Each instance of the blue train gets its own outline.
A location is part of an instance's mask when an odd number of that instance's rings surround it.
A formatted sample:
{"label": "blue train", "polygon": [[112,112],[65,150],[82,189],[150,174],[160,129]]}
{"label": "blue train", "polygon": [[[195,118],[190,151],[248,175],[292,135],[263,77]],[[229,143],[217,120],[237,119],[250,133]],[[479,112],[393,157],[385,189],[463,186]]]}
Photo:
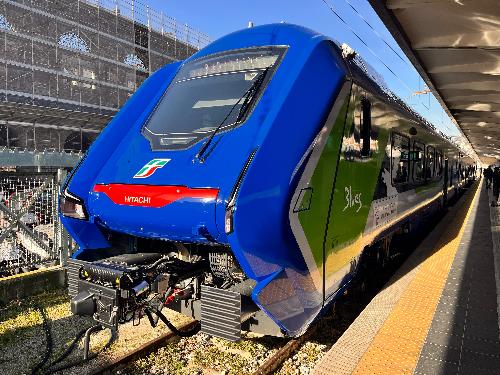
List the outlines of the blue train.
{"label": "blue train", "polygon": [[[361,255],[376,244],[388,243],[393,234],[410,229],[424,214],[442,207],[462,186],[475,177],[474,160],[461,154],[456,146],[389,92],[351,49],[309,29],[293,25],[275,24],[241,30],[215,41],[186,60],[167,65],[148,78],[104,130],[65,182],[60,199],[60,214],[64,225],[80,247],[67,266],[73,313],[92,316],[105,327],[117,327],[119,323],[147,315],[154,325],[164,306],[200,319],[203,332],[237,341],[242,329],[273,335],[299,336],[342,293],[357,270]],[[387,247],[374,246],[383,254]]]}

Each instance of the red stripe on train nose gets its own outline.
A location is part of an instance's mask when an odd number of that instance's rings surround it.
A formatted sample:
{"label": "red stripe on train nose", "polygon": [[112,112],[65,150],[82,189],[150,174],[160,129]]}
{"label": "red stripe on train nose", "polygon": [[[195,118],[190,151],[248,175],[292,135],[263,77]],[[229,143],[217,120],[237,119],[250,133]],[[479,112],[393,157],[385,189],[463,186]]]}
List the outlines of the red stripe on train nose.
{"label": "red stripe on train nose", "polygon": [[124,184],[113,183],[111,184],[95,184],[93,192],[103,193],[111,199],[115,204],[131,206],[138,206],[159,208],[181,199],[190,198],[208,200],[215,200],[218,194],[219,189],[211,188],[191,188],[184,186],[160,186],[154,185]]}

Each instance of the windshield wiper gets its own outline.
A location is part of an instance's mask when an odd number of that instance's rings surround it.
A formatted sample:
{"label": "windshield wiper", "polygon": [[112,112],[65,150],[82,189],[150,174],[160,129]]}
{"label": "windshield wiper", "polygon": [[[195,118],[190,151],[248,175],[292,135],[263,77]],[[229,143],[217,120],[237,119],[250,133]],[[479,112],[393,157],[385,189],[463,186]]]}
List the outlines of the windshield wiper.
{"label": "windshield wiper", "polygon": [[237,123],[239,121],[245,116],[253,101],[263,82],[268,71],[270,67],[266,67],[259,75],[255,81],[247,91],[244,96],[246,98],[242,104],[235,122]]}
{"label": "windshield wiper", "polygon": [[263,82],[266,75],[270,68],[270,66],[259,73],[256,79],[249,88],[238,100],[232,107],[229,112],[223,120],[215,129],[211,135],[208,139],[200,149],[196,156],[196,157],[200,162],[204,162],[207,158],[203,156],[204,154],[213,140],[215,136],[222,127],[226,121],[230,116],[238,104],[244,99],[245,99],[238,113],[235,123],[241,120],[245,115],[252,102],[255,95],[259,90]]}

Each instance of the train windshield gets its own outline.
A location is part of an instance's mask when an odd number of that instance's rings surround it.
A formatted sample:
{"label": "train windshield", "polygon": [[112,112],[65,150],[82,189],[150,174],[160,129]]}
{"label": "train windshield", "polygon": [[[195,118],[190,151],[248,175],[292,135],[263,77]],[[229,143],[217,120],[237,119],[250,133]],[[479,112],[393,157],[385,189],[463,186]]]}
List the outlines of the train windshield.
{"label": "train windshield", "polygon": [[[186,148],[199,140],[208,136],[218,128],[223,131],[239,125],[245,121],[248,114],[255,105],[280,61],[284,51],[283,47],[268,47],[244,50],[236,52],[212,55],[189,62],[182,66],[156,107],[143,129],[143,133],[150,142],[153,149],[173,149]],[[244,108],[245,116],[241,116],[242,106],[246,103],[245,98],[262,75],[265,70],[265,77],[262,83],[258,82],[259,92],[252,93],[251,108]]]}

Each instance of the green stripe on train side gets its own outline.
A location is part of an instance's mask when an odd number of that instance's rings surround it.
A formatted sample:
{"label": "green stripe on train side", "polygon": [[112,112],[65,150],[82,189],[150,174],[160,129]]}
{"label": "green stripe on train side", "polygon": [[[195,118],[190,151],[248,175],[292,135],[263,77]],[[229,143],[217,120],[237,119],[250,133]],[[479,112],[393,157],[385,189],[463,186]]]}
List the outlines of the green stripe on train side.
{"label": "green stripe on train side", "polygon": [[309,185],[312,189],[312,195],[303,197],[301,205],[306,205],[303,200],[310,199],[310,209],[305,211],[299,211],[298,217],[306,237],[314,259],[320,270],[323,259],[323,243],[326,225],[335,170],[343,134],[344,122],[349,104],[349,97],[347,97],[336,119],[314,172]]}
{"label": "green stripe on train side", "polygon": [[[343,248],[358,239],[364,231],[377,184],[389,137],[389,130],[378,127],[377,147],[373,150],[369,159],[357,159],[350,161],[342,157],[339,164],[330,216],[330,221],[327,234],[326,249],[326,256]],[[350,136],[347,128],[346,137]]]}
{"label": "green stripe on train side", "polygon": [[[354,110],[360,103],[359,96],[353,94],[350,98],[352,104],[350,106],[347,98],[328,137],[327,143],[321,155],[309,185],[313,190],[310,205],[310,210],[298,212],[299,220],[318,268],[322,273],[323,253],[323,245],[326,230],[325,254],[327,258],[331,254],[341,250],[361,237],[366,226],[370,208],[378,181],[389,138],[389,131],[378,126],[374,129],[378,134],[377,139],[373,144],[370,158],[365,159],[355,158],[351,160],[346,160],[344,151],[346,141],[355,139],[352,133],[353,128]],[[338,264],[338,268],[342,267],[349,260],[342,257],[337,260],[343,264]],[[334,179],[335,183],[331,207],[330,206],[331,191]],[[347,110],[349,110],[346,121],[349,126],[343,126]],[[335,178],[336,161],[339,160],[337,175]],[[339,151],[343,152],[339,159]],[[329,217],[328,227],[325,225]]]}

